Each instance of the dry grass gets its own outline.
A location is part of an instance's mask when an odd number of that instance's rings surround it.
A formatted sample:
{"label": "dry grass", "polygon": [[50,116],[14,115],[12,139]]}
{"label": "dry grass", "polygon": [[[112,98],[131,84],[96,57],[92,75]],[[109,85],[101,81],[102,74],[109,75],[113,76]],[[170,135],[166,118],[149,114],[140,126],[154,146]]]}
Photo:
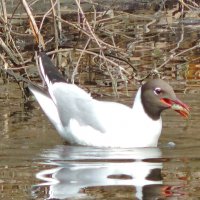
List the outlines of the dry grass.
{"label": "dry grass", "polygon": [[[70,10],[62,6],[62,2],[58,0],[53,0],[47,1],[49,6],[43,6],[41,1],[32,1],[22,0],[9,12],[7,0],[1,0],[1,7],[2,13],[0,17],[1,28],[0,37],[0,45],[2,49],[0,55],[1,69],[12,76],[18,82],[28,82],[33,79],[33,75],[37,72],[35,61],[35,51],[44,50],[53,58],[55,63],[70,82],[84,84],[88,82],[100,85],[111,85],[116,94],[120,85],[128,90],[129,83],[141,81],[151,76],[164,76],[163,69],[169,63],[178,57],[199,48],[199,42],[188,48],[180,51],[180,46],[184,39],[184,32],[180,32],[180,39],[174,44],[167,44],[165,51],[161,48],[155,47],[155,38],[159,36],[159,32],[153,31],[152,27],[156,29],[161,18],[165,20],[162,30],[174,31],[172,25],[178,13],[183,19],[188,14],[196,12],[197,18],[199,15],[199,5],[193,1],[186,1],[180,0],[176,2],[177,6],[172,7],[170,17],[164,0],[159,5],[159,9],[153,10],[150,3],[148,14],[141,14],[113,9],[114,3],[110,7],[107,5],[103,6],[95,1],[90,0],[84,4],[79,0],[73,0],[74,7]],[[141,62],[141,57],[149,58],[154,60],[154,62]],[[39,11],[36,9],[39,5],[45,7],[45,11]],[[23,8],[26,12],[19,14],[19,10]]]}

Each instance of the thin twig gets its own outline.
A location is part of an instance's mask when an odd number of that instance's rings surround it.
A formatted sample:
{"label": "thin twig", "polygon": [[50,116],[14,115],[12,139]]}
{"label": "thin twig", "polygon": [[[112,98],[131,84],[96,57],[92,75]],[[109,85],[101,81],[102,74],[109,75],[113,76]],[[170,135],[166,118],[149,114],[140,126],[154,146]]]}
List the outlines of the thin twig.
{"label": "thin twig", "polygon": [[36,39],[37,43],[41,45],[44,50],[45,48],[45,47],[42,35],[41,35],[37,25],[30,9],[27,2],[25,1],[27,0],[21,0],[21,1],[30,20],[30,24],[33,31],[33,33]]}
{"label": "thin twig", "polygon": [[2,54],[0,54],[0,58],[2,59],[4,63],[4,67],[0,65],[0,69],[12,77],[14,77],[17,82],[22,81],[27,83],[31,83],[32,82],[27,79],[22,77],[23,76],[18,75],[15,73],[14,73],[12,69],[8,68],[9,65],[4,58]]}
{"label": "thin twig", "polygon": [[79,57],[75,68],[72,74],[72,83],[74,83],[75,78],[75,74],[76,75],[78,71],[78,67],[81,59],[83,55],[85,52],[85,51],[87,48],[91,40],[90,38],[89,38],[86,43],[86,44],[84,48],[82,52],[81,50],[81,53]]}
{"label": "thin twig", "polygon": [[0,39],[0,45],[2,48],[8,55],[11,59],[11,61],[17,65],[23,64],[22,63],[21,64],[13,54],[12,52],[5,43],[2,39],[1,37]]}

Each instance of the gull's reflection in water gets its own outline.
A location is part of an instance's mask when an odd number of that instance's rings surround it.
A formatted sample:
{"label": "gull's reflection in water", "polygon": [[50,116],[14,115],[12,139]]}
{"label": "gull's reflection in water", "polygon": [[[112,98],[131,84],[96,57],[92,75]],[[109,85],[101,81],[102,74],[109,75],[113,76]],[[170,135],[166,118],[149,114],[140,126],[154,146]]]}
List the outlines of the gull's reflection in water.
{"label": "gull's reflection in water", "polygon": [[[36,176],[41,182],[33,187],[33,194],[44,189],[45,188],[47,199],[55,199],[80,198],[81,199],[88,195],[92,196],[97,198],[101,190],[98,188],[109,188],[110,193],[115,187],[115,195],[117,195],[118,191],[121,196],[119,187],[124,189],[121,192],[125,192],[124,188],[128,186],[132,186],[130,196],[134,197],[138,199],[143,199],[145,195],[144,187],[149,186],[155,186],[162,185],[161,168],[162,170],[161,153],[160,148],[145,148],[123,149],[104,149],[88,147],[70,146],[62,146],[57,146],[53,149],[45,150],[41,155],[42,159],[41,163],[44,169],[37,173]],[[153,187],[148,188],[152,194]],[[88,192],[93,189],[92,194],[88,194]]]}

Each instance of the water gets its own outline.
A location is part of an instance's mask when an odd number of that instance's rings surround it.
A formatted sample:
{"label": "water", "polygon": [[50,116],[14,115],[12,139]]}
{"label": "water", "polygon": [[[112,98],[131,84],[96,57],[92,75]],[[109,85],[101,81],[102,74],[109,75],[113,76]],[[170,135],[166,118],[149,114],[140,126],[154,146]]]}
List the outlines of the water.
{"label": "water", "polygon": [[[191,118],[187,121],[180,117],[175,112],[167,111],[163,113],[163,129],[158,148],[122,149],[105,149],[88,147],[70,146],[64,143],[42,112],[37,104],[24,105],[19,88],[16,84],[0,85],[0,187],[0,199],[7,199],[24,200],[31,199],[35,200],[50,199],[88,200],[93,199],[113,200],[146,199],[199,199],[200,195],[199,189],[200,169],[200,138],[199,134],[200,124],[200,111],[199,104],[200,100],[199,67],[199,47],[194,50],[186,51],[199,43],[199,17],[188,12],[184,18],[179,18],[169,12],[179,11],[175,5],[172,10],[157,12],[153,9],[142,11],[130,11],[131,15],[120,15],[120,12],[116,12],[116,16],[108,21],[102,29],[103,33],[103,38],[111,31],[119,33],[112,41],[118,47],[125,47],[123,54],[129,58],[131,63],[137,70],[136,78],[146,77],[153,68],[158,71],[157,76],[161,75],[171,83],[179,94],[180,99],[191,106]],[[125,89],[129,90],[130,97],[124,97],[119,100],[130,105],[132,101],[133,79],[131,69],[128,79],[130,83],[126,89],[123,81],[118,83],[118,92],[121,97]],[[106,92],[95,86],[94,90],[98,96],[105,93],[111,96],[113,88],[109,87]],[[96,74],[94,79],[97,85],[109,85],[111,81],[107,84],[103,84],[106,80]],[[29,38],[20,37],[19,43],[35,42]],[[68,38],[69,28],[63,30],[63,35]],[[48,29],[46,42],[52,39]],[[24,24],[17,24],[16,28],[24,27]],[[42,6],[46,13],[49,8],[46,6]],[[29,47],[23,48],[21,43],[21,51]],[[106,37],[110,41],[110,34]],[[32,67],[35,71],[35,62]],[[168,59],[173,56],[172,60]]]}
{"label": "water", "polygon": [[[187,121],[180,117],[177,113],[170,111],[166,111],[163,116],[164,126],[163,131],[158,148],[105,149],[89,147],[71,146],[64,143],[38,107],[37,103],[27,106],[22,105],[22,99],[10,96],[7,101],[3,95],[0,100],[1,114],[0,131],[1,135],[0,154],[0,180],[1,188],[0,199],[82,199],[145,199],[164,199],[168,197],[170,199],[191,199],[200,197],[198,190],[199,186],[200,170],[200,158],[199,153],[200,149],[199,134],[199,109],[198,107],[200,95],[196,94],[185,95],[179,94],[180,99],[189,104],[192,108],[192,114],[191,119]],[[20,91],[15,84],[8,84],[9,95],[14,91],[20,97]],[[125,103],[131,102],[132,98],[128,98]]]}
{"label": "water", "polygon": [[[127,196],[126,190],[119,189],[128,187],[133,189],[128,196],[132,197],[137,196],[140,200],[143,196],[142,187],[150,185],[159,185],[163,183],[160,175],[162,164],[160,160],[161,154],[159,148],[137,149],[126,149],[122,150],[116,149],[99,149],[83,147],[56,146],[54,149],[46,150],[42,156],[42,157],[47,159],[45,163],[48,166],[52,166],[51,169],[43,170],[37,173],[37,178],[41,179],[43,182],[36,187],[41,187],[44,185],[49,186],[49,192],[48,196],[51,198],[61,199],[77,197],[84,199],[92,198],[95,199],[110,198],[113,196],[112,191],[115,191],[114,197],[119,199]],[[156,172],[156,177],[151,177],[151,173],[153,173]],[[155,163],[154,159],[158,159]],[[116,193],[117,189],[119,193]]]}

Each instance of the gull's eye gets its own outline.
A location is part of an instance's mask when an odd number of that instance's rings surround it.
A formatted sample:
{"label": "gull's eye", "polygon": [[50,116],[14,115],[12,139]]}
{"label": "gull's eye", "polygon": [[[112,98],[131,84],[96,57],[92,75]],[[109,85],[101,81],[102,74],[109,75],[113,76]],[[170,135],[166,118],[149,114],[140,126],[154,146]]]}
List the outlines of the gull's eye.
{"label": "gull's eye", "polygon": [[154,91],[155,94],[158,95],[162,93],[162,92],[161,88],[155,88]]}

